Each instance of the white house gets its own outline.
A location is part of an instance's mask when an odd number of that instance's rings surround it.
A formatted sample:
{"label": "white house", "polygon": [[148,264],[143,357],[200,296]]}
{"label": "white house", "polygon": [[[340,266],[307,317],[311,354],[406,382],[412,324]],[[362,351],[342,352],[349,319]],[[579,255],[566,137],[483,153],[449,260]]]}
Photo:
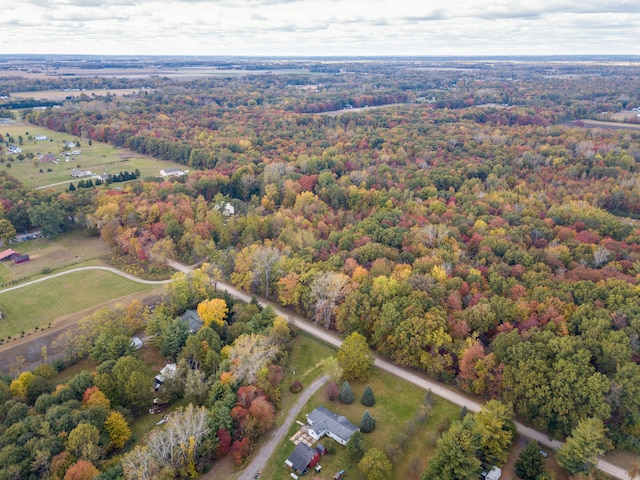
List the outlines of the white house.
{"label": "white house", "polygon": [[160,174],[162,177],[181,176],[185,175],[187,173],[183,170],[178,168],[167,168],[169,169],[164,169],[160,170]]}
{"label": "white house", "polygon": [[71,173],[71,176],[75,178],[79,178],[93,175],[91,171],[87,170],[73,169]]}
{"label": "white house", "polygon": [[214,207],[223,215],[227,217],[230,217],[234,215],[235,211],[234,207],[228,202],[219,202],[221,203],[217,203]]}
{"label": "white house", "polygon": [[163,382],[167,379],[171,379],[175,375],[177,366],[174,362],[173,364],[167,364],[161,369],[160,374],[155,377],[155,390],[157,390]]}
{"label": "white house", "polygon": [[335,440],[342,445],[346,445],[351,436],[354,432],[360,429],[343,416],[337,414],[322,406],[316,408],[310,413],[306,415],[307,421],[309,425],[308,432],[311,437],[317,440],[326,435]]}

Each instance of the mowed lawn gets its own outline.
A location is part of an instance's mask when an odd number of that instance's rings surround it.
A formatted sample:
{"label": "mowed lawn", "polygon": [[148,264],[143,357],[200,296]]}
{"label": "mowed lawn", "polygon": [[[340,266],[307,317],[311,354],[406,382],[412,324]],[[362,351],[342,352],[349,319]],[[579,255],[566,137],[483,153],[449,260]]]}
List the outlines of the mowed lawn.
{"label": "mowed lawn", "polygon": [[[350,382],[356,399],[351,405],[327,401],[324,386],[311,399],[298,415],[298,421],[306,422],[305,414],[322,405],[346,417],[358,426],[364,411],[368,410],[377,420],[377,430],[364,436],[367,448],[375,447],[384,451],[387,446],[395,441],[397,436],[402,435],[408,422],[413,423],[426,391],[376,368],[368,382]],[[408,438],[402,449],[402,453],[394,464],[394,478],[418,479],[428,460],[432,456],[438,427],[445,417],[455,420],[461,409],[457,406],[437,397],[432,416]],[[276,423],[280,424],[297,396],[290,393],[288,387],[294,378],[301,381],[305,387],[323,372],[322,360],[336,354],[336,350],[300,332],[295,341],[283,385],[282,408]],[[357,480],[367,479],[346,457],[343,447],[338,446],[336,454],[323,457],[320,463],[324,467],[321,473],[312,472],[307,476],[320,479],[331,479],[335,473],[343,469],[347,472],[346,478]],[[296,447],[288,440],[299,428],[295,423],[289,427],[287,439],[283,441],[267,464],[262,469],[261,478],[287,480],[290,472],[283,463]],[[377,402],[372,408],[364,407],[359,401],[367,384],[371,385]],[[412,463],[417,464],[412,470]]]}
{"label": "mowed lawn", "polygon": [[87,270],[72,273],[30,285],[11,291],[0,294],[0,309],[4,314],[4,319],[0,321],[0,338],[5,339],[9,336],[18,336],[23,332],[33,331],[35,327],[44,328],[51,322],[62,316],[73,313],[134,293],[154,289],[158,286],[137,283],[110,272],[94,270]]}
{"label": "mowed lawn", "polygon": [[[79,179],[71,177],[71,171],[75,168],[91,171],[96,174],[108,173],[115,174],[126,170],[130,172],[139,169],[142,178],[150,176],[160,176],[160,169],[173,168],[184,168],[184,166],[168,161],[160,160],[125,149],[115,147],[105,143],[94,141],[89,145],[88,140],[23,122],[16,122],[12,124],[0,124],[0,132],[4,137],[8,134],[15,139],[14,145],[22,149],[22,156],[30,152],[36,156],[40,154],[53,154],[60,160],[58,164],[50,162],[42,162],[25,158],[19,161],[16,154],[8,155],[6,146],[0,154],[0,170],[4,169],[23,183],[25,187],[34,189],[63,182],[63,184],[51,188],[61,191],[67,188],[72,181],[76,186]],[[80,141],[80,147],[66,147],[69,152],[80,150],[80,154],[76,155],[62,156],[65,144]],[[35,136],[45,135],[47,140],[35,140]],[[23,144],[19,145],[19,136],[23,136]]]}

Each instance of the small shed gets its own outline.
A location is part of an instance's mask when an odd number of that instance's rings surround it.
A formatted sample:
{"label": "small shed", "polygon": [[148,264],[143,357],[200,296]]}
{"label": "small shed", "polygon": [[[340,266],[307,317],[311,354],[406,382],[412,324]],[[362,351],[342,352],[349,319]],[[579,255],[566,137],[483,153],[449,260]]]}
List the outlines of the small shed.
{"label": "small shed", "polygon": [[30,260],[29,255],[25,254],[26,255],[19,255],[14,258],[14,262],[16,265],[28,262]]}
{"label": "small shed", "polygon": [[131,346],[136,350],[137,350],[143,347],[143,342],[139,337],[135,336],[134,335],[131,339]]}

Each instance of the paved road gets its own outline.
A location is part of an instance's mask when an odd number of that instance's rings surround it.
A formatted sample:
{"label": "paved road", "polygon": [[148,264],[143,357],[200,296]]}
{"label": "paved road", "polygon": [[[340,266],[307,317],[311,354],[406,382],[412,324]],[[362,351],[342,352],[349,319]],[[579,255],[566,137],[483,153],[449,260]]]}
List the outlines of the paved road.
{"label": "paved road", "polygon": [[[376,366],[390,373],[426,390],[431,389],[433,393],[461,407],[465,406],[470,411],[476,412],[480,410],[481,404],[419,373],[400,366],[376,356],[375,361]],[[285,309],[274,303],[256,296],[262,305],[270,305],[275,309],[276,313],[294,322],[298,328],[333,346],[338,347],[342,344],[342,339],[336,335],[312,323],[307,319]],[[520,422],[516,422],[518,433],[528,438],[537,440],[540,444],[555,450],[561,446],[562,442],[550,439],[546,434],[526,426]],[[625,469],[612,464],[604,460],[600,459],[598,463],[598,469],[618,479],[625,480],[633,480]],[[231,296],[246,302],[251,301],[251,296],[223,282],[217,282],[217,287],[222,290],[227,290]],[[174,262],[169,262],[170,266],[186,273],[194,268]]]}

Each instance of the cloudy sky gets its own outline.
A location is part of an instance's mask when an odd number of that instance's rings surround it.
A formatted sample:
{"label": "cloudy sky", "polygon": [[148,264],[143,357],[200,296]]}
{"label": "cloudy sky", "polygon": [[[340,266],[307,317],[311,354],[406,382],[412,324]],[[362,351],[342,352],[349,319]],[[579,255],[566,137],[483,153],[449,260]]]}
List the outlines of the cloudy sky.
{"label": "cloudy sky", "polygon": [[635,0],[0,0],[0,52],[7,54],[33,53],[62,54],[143,54],[328,56],[333,55],[527,55],[550,54],[640,54],[640,0]]}

